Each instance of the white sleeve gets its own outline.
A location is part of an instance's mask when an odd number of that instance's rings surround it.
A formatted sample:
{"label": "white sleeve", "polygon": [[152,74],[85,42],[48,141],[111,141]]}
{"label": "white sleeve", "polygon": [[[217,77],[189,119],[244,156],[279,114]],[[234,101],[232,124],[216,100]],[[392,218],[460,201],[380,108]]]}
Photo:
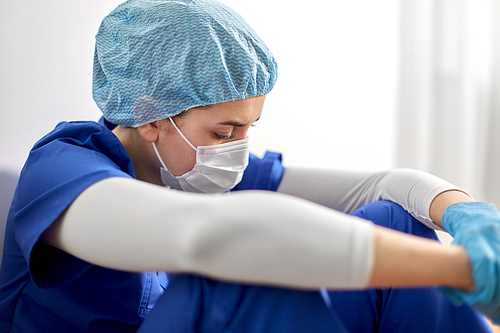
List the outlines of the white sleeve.
{"label": "white sleeve", "polygon": [[346,213],[351,213],[356,209],[367,203],[380,200],[388,200],[399,204],[420,222],[432,229],[443,230],[432,222],[429,213],[430,206],[434,198],[442,192],[450,190],[462,190],[443,180],[430,174],[420,171],[408,169],[398,169],[382,172],[373,173],[327,170],[322,170],[307,168],[287,167],[279,188],[279,192],[299,197],[331,208]]}
{"label": "white sleeve", "polygon": [[83,192],[51,228],[46,236],[48,243],[89,262],[109,268],[131,271],[158,271],[194,273],[228,281],[263,284],[305,289],[332,288],[350,288],[354,289],[366,287],[372,270],[374,250],[373,227],[371,223],[295,197],[267,191],[248,191],[219,195],[194,194],[170,190],[158,186],[124,178],[111,178],[96,183]]}

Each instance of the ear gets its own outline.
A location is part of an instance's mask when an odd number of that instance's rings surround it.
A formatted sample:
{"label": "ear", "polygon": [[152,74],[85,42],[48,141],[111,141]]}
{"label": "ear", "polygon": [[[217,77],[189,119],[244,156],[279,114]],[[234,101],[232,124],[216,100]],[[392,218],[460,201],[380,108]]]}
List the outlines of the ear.
{"label": "ear", "polygon": [[158,139],[160,130],[160,126],[159,121],[154,121],[156,122],[149,123],[138,127],[138,130],[142,138],[149,143],[156,142]]}

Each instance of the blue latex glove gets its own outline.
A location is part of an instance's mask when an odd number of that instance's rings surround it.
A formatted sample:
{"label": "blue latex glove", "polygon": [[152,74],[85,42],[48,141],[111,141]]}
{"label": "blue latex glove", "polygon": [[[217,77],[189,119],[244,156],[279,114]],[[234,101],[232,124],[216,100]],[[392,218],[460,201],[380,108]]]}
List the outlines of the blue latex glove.
{"label": "blue latex glove", "polygon": [[500,212],[493,204],[478,202],[464,202],[451,205],[444,211],[442,219],[443,228],[455,238],[452,244],[464,247],[469,255],[473,268],[473,278],[476,285],[475,291],[470,293],[447,287],[442,287],[438,289],[456,305],[467,304],[486,315],[496,324],[500,324]]}

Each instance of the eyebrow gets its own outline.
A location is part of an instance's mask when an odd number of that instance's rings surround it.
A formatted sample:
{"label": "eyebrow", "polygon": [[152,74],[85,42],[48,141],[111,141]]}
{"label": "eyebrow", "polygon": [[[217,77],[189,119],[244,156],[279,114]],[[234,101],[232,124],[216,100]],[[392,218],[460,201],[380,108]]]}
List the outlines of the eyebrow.
{"label": "eyebrow", "polygon": [[[242,123],[237,121],[228,121],[219,123],[220,125],[224,125],[238,127],[245,127],[247,124]],[[260,119],[260,115],[259,117],[254,122],[258,121]]]}

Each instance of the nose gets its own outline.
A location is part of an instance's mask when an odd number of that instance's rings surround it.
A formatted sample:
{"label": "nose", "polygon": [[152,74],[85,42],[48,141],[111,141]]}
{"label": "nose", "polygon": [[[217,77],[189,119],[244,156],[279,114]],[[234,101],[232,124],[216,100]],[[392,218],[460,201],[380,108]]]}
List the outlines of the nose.
{"label": "nose", "polygon": [[250,126],[246,126],[244,127],[236,127],[233,131],[234,138],[231,141],[246,139],[248,138],[248,131]]}

